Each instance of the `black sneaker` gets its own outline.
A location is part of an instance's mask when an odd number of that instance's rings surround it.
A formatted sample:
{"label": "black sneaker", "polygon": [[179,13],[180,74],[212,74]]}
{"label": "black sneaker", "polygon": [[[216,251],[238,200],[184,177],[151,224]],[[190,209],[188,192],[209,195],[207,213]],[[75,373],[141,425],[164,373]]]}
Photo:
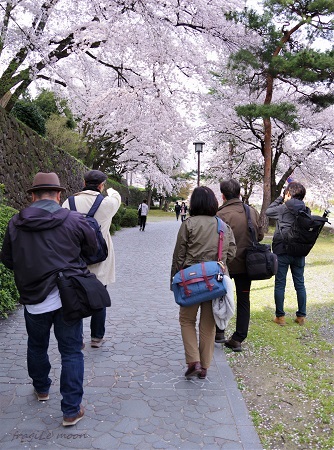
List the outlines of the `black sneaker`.
{"label": "black sneaker", "polygon": [[215,338],[215,342],[218,343],[224,343],[226,341],[224,331],[219,331],[221,332],[216,332]]}
{"label": "black sneaker", "polygon": [[241,342],[237,341],[233,339],[228,339],[230,340],[225,341],[225,346],[231,349],[235,352],[240,352],[242,351]]}

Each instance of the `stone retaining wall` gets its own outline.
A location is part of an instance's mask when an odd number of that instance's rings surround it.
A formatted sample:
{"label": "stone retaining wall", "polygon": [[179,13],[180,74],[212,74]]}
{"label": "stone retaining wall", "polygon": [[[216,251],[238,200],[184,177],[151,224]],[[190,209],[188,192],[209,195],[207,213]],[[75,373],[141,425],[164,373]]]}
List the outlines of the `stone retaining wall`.
{"label": "stone retaining wall", "polygon": [[[36,173],[40,171],[45,172],[56,172],[60,179],[61,185],[66,188],[63,200],[69,195],[82,189],[83,183],[83,175],[88,169],[79,161],[61,149],[53,146],[35,132],[9,115],[0,107],[0,184],[4,184],[4,198],[7,205],[17,209],[21,209],[29,204],[31,200],[30,195],[25,192],[32,185],[32,181]],[[137,203],[138,191],[134,190],[120,184],[110,182],[109,184],[120,192],[123,202],[136,205]]]}

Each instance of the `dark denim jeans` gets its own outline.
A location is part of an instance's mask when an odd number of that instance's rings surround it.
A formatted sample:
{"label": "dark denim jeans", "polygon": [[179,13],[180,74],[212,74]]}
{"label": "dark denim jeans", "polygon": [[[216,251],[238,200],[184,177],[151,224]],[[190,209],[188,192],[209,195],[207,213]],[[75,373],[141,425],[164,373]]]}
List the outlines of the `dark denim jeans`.
{"label": "dark denim jeans", "polygon": [[276,317],[285,316],[284,307],[284,303],[286,280],[288,269],[290,268],[293,280],[295,290],[297,295],[298,309],[295,316],[306,317],[306,291],[304,281],[304,277],[305,257],[298,257],[290,256],[286,254],[278,255],[278,270],[275,279],[275,288],[274,293],[276,308]]}
{"label": "dark denim jeans", "polygon": [[92,338],[100,339],[104,338],[105,330],[106,308],[102,308],[102,309],[97,311],[92,314],[90,323],[91,337]]}
{"label": "dark denim jeans", "polygon": [[[248,334],[249,325],[250,319],[250,295],[251,281],[247,274],[230,274],[231,278],[234,279],[236,290],[236,329],[231,338],[239,342],[243,342],[246,338]],[[216,326],[216,332],[219,332],[219,328]]]}
{"label": "dark denim jeans", "polygon": [[58,347],[61,357],[60,392],[62,396],[61,409],[65,417],[74,417],[79,412],[83,394],[83,386],[84,364],[83,354],[81,350],[82,344],[82,320],[69,323],[64,322],[61,309],[41,314],[30,314],[25,307],[24,312],[28,337],[27,359],[28,371],[29,375],[32,379],[35,390],[40,393],[48,393],[51,384],[51,380],[49,374],[51,367],[49,360],[48,351],[51,327],[54,326],[54,330],[55,336],[58,342]]}

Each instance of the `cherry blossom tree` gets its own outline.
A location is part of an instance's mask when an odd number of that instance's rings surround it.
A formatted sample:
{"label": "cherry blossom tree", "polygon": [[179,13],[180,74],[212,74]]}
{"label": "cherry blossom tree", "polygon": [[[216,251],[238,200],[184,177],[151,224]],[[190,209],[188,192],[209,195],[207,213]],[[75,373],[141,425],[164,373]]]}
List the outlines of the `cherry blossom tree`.
{"label": "cherry blossom tree", "polygon": [[8,0],[0,3],[0,102],[9,112],[20,95],[33,85],[49,82],[53,90],[62,90],[61,97],[67,96],[71,107],[80,119],[80,124],[90,142],[105,138],[125,170],[140,168],[148,180],[169,190],[173,187],[168,178],[179,166],[185,155],[190,136],[189,127],[191,120],[188,105],[196,101],[195,86],[203,84],[216,61],[218,55],[230,49],[236,49],[244,34],[243,27],[226,20],[224,10],[238,7],[238,0],[219,1],[193,0],[112,0],[108,2],[89,0]]}
{"label": "cherry blossom tree", "polygon": [[[150,76],[150,82],[154,84],[154,76],[166,76],[167,72],[161,74],[161,69],[167,61],[187,77],[196,72],[196,68],[204,59],[200,58],[199,43],[203,43],[207,46],[223,42],[234,43],[234,26],[227,26],[221,4],[218,0],[173,1],[157,0],[113,0],[106,2],[86,0],[9,0],[0,2],[0,64],[1,68],[0,87],[0,99],[9,111],[16,100],[35,79],[53,80],[61,85],[67,85],[67,79],[57,71],[65,60],[75,66],[79,57],[88,69],[93,62],[113,73],[114,83],[126,83],[133,86],[134,79],[146,80]],[[226,8],[234,6],[233,0],[225,3]],[[4,98],[10,90],[12,95],[8,102]]]}

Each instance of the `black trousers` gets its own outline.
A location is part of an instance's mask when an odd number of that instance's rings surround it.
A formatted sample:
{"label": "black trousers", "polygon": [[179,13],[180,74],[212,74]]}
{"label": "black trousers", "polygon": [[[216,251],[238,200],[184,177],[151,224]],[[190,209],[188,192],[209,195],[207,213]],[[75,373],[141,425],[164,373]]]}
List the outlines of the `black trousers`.
{"label": "black trousers", "polygon": [[144,231],[146,223],[147,216],[141,215],[140,220],[140,228]]}
{"label": "black trousers", "polygon": [[[230,274],[230,276],[234,281],[236,289],[236,329],[231,338],[236,341],[241,342],[247,337],[250,319],[250,295],[251,281],[246,274]],[[218,327],[215,328],[218,333],[220,331]]]}

